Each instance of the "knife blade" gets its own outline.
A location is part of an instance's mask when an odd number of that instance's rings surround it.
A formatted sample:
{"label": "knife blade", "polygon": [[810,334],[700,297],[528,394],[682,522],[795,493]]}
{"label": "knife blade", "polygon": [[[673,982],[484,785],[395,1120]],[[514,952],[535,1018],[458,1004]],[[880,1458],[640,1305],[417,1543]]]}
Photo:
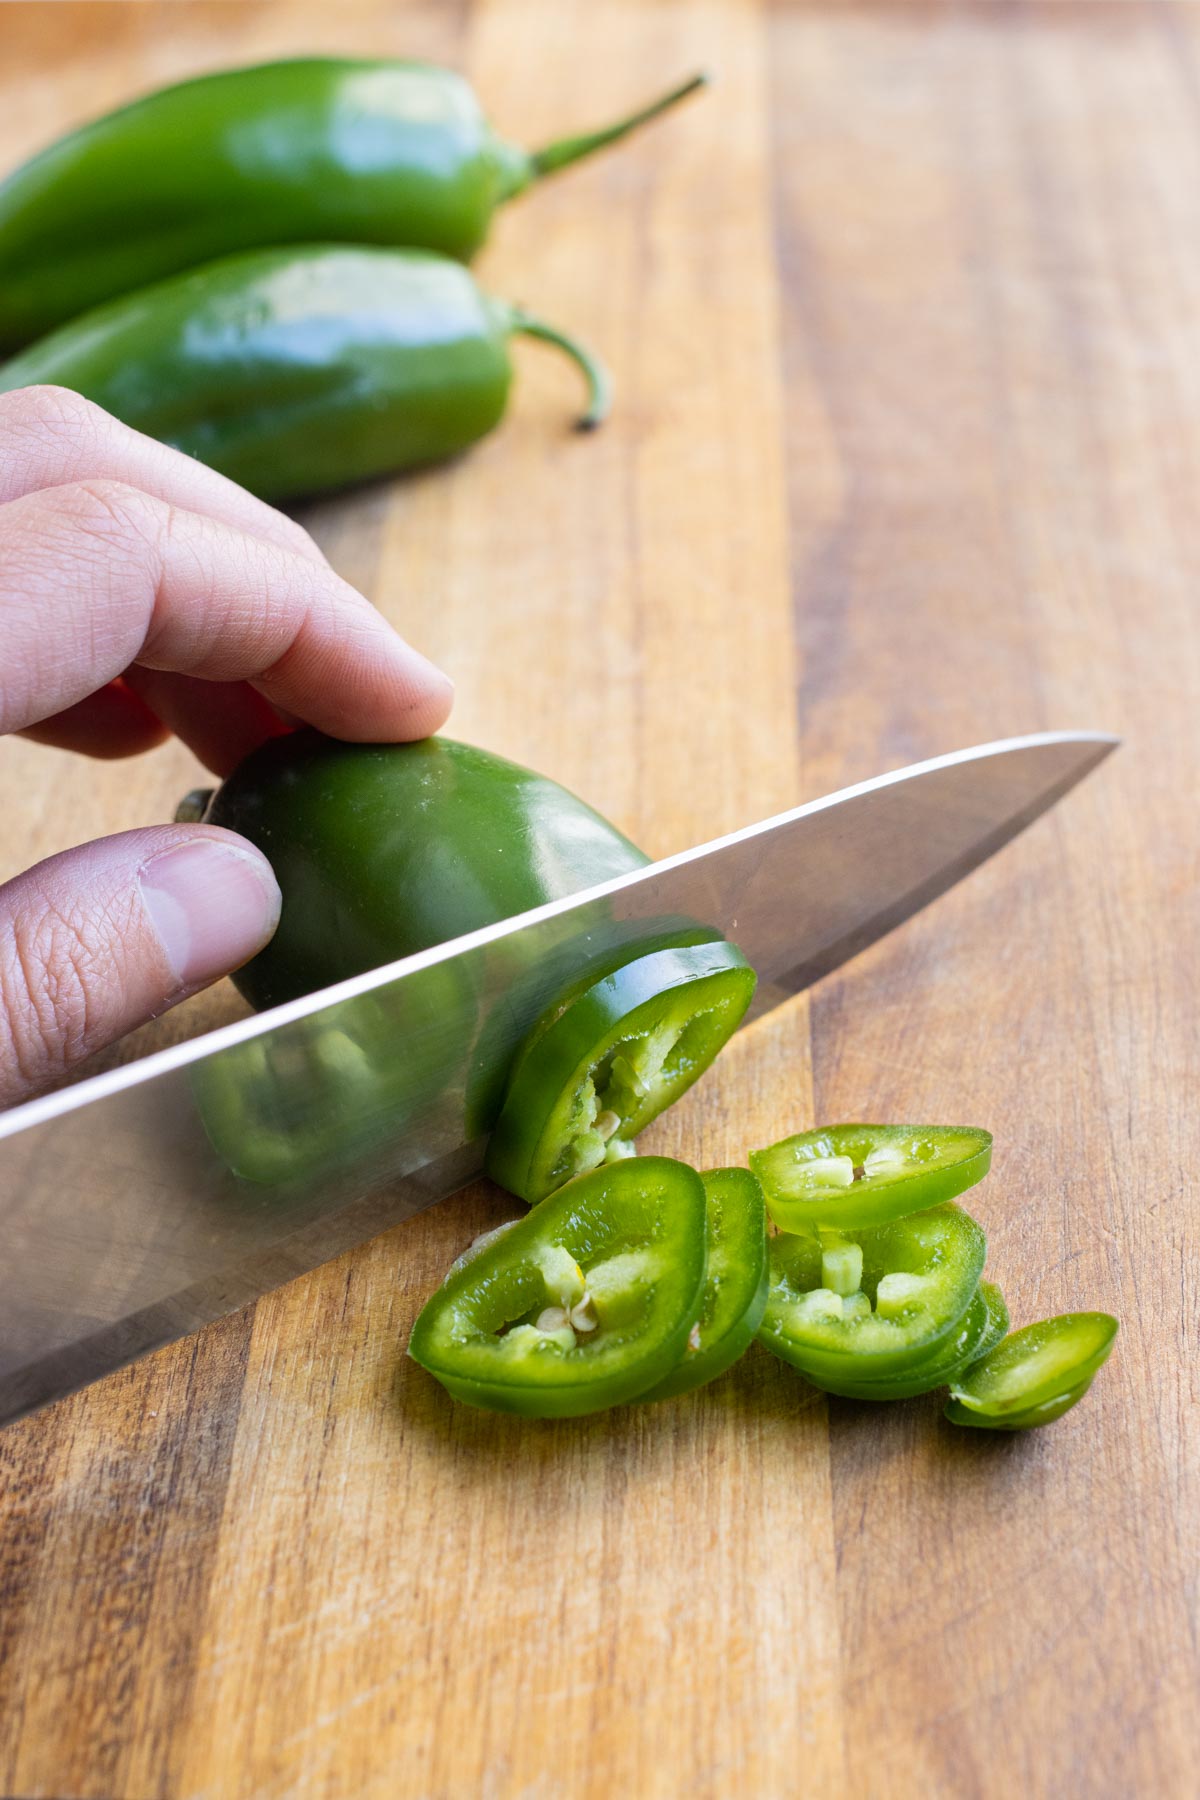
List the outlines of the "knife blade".
{"label": "knife blade", "polygon": [[696,929],[736,941],[760,976],[749,1021],[801,991],[935,899],[1045,811],[1105,757],[1118,740],[1100,733],[1048,733],[987,744],[911,766],[826,796],[618,879],[71,1086],[0,1115],[0,1230],[8,1250],[0,1276],[0,1424],[57,1397],[269,1290],[457,1190],[479,1172],[507,1066],[529,1027],[555,995],[586,970]]}

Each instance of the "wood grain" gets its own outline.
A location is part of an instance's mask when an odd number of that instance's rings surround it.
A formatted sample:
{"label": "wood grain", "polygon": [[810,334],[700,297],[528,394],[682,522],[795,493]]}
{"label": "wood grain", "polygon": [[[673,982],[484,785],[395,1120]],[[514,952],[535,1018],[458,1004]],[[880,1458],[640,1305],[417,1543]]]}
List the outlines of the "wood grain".
{"label": "wood grain", "polygon": [[[930,1401],[877,1409],[824,1400],[757,1351],[713,1389],[665,1407],[547,1428],[458,1411],[400,1355],[416,1307],[456,1250],[507,1205],[483,1184],[198,1335],[0,1434],[0,1791],[119,1800],[260,1796],[867,1795],[1181,1796],[1195,1791],[1200,1464],[1196,1395],[1197,744],[1200,541],[1200,13],[1162,4],[756,5],[750,0],[494,0],[474,5],[11,5],[0,9],[0,157],[7,165],[59,129],[154,82],[225,62],[306,49],[417,53],[466,67],[500,127],[528,141],[611,110],[702,61],[721,77],[701,105],[509,210],[480,266],[485,280],[594,338],[614,365],[619,405],[604,434],[571,438],[569,372],[529,346],[507,425],[456,467],[311,509],[306,518],[337,565],[457,678],[456,732],[564,779],[658,854],[910,758],[1029,728],[1094,725],[1126,736],[1120,755],[1040,826],[901,932],[738,1040],[711,1077],[653,1132],[653,1147],[712,1164],[820,1117],[978,1118],[997,1133],[996,1170],[975,1205],[1017,1320],[1087,1304],[1122,1317],[1117,1353],[1085,1404],[1049,1430],[1008,1442],[951,1431]],[[81,837],[164,816],[195,771],[178,749],[114,770],[8,741],[0,755],[0,875]],[[230,1004],[219,992],[175,1028],[189,1031]]]}

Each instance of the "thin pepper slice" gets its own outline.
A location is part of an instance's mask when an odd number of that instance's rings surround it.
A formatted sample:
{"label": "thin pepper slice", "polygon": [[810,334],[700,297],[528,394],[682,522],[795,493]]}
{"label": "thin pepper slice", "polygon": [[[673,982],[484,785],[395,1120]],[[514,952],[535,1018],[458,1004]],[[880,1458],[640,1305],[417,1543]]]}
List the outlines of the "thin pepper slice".
{"label": "thin pepper slice", "polygon": [[858,1384],[868,1379],[909,1374],[963,1328],[982,1273],[986,1243],[981,1227],[956,1205],[945,1205],[906,1218],[844,1234],[816,1231],[775,1237],[769,1244],[771,1279],[766,1312],[758,1336],[766,1348],[824,1385]]}
{"label": "thin pepper slice", "polygon": [[990,1166],[992,1139],[988,1132],[970,1127],[850,1123],[805,1131],[751,1154],[750,1165],[762,1185],[769,1213],[781,1230],[791,1233],[811,1223],[844,1228],[867,1227],[946,1203],[982,1180]]}
{"label": "thin pepper slice", "polygon": [[656,1386],[638,1397],[644,1402],[672,1398],[701,1387],[729,1369],[752,1342],[761,1324],[767,1301],[768,1271],[765,1209],[759,1184],[745,1168],[724,1168],[701,1174],[706,1196],[707,1244],[707,1273],[699,1316],[689,1335],[686,1351],[677,1366]]}
{"label": "thin pepper slice", "polygon": [[487,1153],[486,1170],[495,1181],[533,1204],[588,1169],[633,1153],[633,1139],[705,1072],[743,1017],[754,990],[756,976],[737,947],[720,941],[658,950],[631,960],[549,1010],[531,1031],[514,1066]]}
{"label": "thin pepper slice", "polygon": [[634,1158],[605,1167],[572,1184],[452,1269],[443,1286],[426,1304],[413,1327],[408,1353],[440,1381],[454,1398],[482,1408],[537,1418],[584,1415],[636,1398],[673,1368],[682,1355],[702,1301],[706,1269],[705,1192],[699,1174],[667,1158]]}
{"label": "thin pepper slice", "polygon": [[996,1284],[988,1281],[980,1281],[979,1295],[985,1300],[988,1310],[988,1324],[983,1336],[974,1349],[972,1361],[980,1360],[1001,1342],[1009,1330],[1010,1324],[1009,1310],[1002,1292]]}
{"label": "thin pepper slice", "polygon": [[1081,1397],[1113,1348],[1119,1321],[1104,1312],[1062,1314],[1030,1325],[1008,1336],[984,1358],[976,1361],[952,1383],[947,1415],[955,1422],[995,1429],[1022,1429],[1056,1419]]}
{"label": "thin pepper slice", "polygon": [[944,1406],[944,1415],[952,1423],[966,1427],[1005,1431],[1016,1431],[1034,1428],[1053,1422],[1072,1408],[1088,1390],[1092,1383],[1089,1379],[1050,1399],[1023,1411],[1002,1416],[990,1416],[974,1411],[952,1398]]}
{"label": "thin pepper slice", "polygon": [[958,1329],[927,1357],[900,1373],[835,1383],[824,1379],[815,1379],[814,1384],[840,1396],[875,1401],[888,1401],[915,1397],[947,1385],[1002,1338],[1008,1327],[1009,1315],[1000,1290],[988,1282],[981,1282]]}

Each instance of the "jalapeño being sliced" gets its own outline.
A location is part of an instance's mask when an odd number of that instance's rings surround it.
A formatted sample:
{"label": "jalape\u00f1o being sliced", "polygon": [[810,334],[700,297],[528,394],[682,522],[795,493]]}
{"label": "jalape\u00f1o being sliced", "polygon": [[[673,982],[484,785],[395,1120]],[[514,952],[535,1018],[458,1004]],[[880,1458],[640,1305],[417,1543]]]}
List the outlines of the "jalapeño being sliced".
{"label": "jalape\u00f1o being sliced", "polygon": [[958,1329],[927,1357],[899,1373],[837,1383],[812,1377],[814,1384],[840,1396],[865,1400],[884,1401],[915,1397],[947,1385],[1003,1336],[1008,1327],[1008,1311],[999,1289],[989,1282],[981,1282]]}
{"label": "jalape\u00f1o being sliced", "polygon": [[701,1174],[706,1196],[707,1242],[707,1273],[699,1314],[692,1328],[683,1358],[661,1382],[638,1398],[649,1402],[674,1397],[701,1387],[729,1369],[751,1343],[761,1323],[767,1300],[768,1274],[765,1208],[758,1182],[746,1169],[726,1168]]}
{"label": "jalape\u00f1o being sliced", "polygon": [[991,1429],[1023,1429],[1058,1418],[1083,1395],[1110,1352],[1118,1329],[1118,1320],[1103,1312],[1064,1314],[1027,1326],[1008,1336],[986,1356],[976,1361],[951,1384],[951,1398],[945,1412],[953,1422]]}
{"label": "jalape\u00f1o being sliced", "polygon": [[762,1184],[769,1214],[782,1231],[792,1232],[812,1223],[852,1229],[877,1224],[946,1203],[982,1180],[990,1166],[992,1137],[978,1128],[911,1125],[842,1124],[800,1133],[750,1155],[750,1165]]}
{"label": "jalape\u00f1o being sliced", "polygon": [[589,1413],[633,1399],[659,1381],[679,1362],[702,1304],[706,1269],[704,1188],[699,1175],[682,1163],[663,1158],[633,1158],[600,1169],[575,1183],[456,1263],[414,1324],[408,1352],[457,1399],[482,1408],[536,1417],[566,1417]]}
{"label": "jalape\u00f1o being sliced", "polygon": [[756,986],[754,973],[735,946],[719,941],[653,951],[623,965],[549,1010],[533,1028],[514,1065],[487,1153],[487,1174],[511,1192],[533,1204],[578,1175],[633,1154],[633,1138],[703,1074],[742,1019]]}
{"label": "jalape\u00f1o being sliced", "polygon": [[947,1205],[875,1227],[842,1234],[826,1230],[779,1236],[770,1241],[770,1289],[759,1339],[767,1348],[820,1383],[843,1391],[847,1384],[908,1375],[963,1330],[982,1272],[986,1246],[983,1229],[957,1206]]}
{"label": "jalape\u00f1o being sliced", "polygon": [[[190,1078],[192,1097],[211,1144],[231,1172],[241,1179],[270,1187],[301,1183],[358,1166],[364,1156],[383,1152],[400,1140],[409,1124],[433,1106],[454,1077],[454,1033],[435,1038],[429,1054],[414,1059],[397,1030],[397,1019],[385,996],[373,993],[295,1021],[279,1031],[235,1045],[194,1065]],[[416,1016],[474,1019],[478,1004],[461,969],[451,962],[412,973],[405,987],[406,1001]]]}

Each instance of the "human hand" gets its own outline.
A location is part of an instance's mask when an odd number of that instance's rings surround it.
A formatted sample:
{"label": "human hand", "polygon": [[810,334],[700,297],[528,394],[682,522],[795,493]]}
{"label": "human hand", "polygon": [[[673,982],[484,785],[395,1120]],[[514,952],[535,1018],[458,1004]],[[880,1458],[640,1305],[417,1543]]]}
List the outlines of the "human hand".
{"label": "human hand", "polygon": [[[224,775],[254,746],[297,717],[335,736],[360,742],[425,737],[448,716],[452,690],[447,678],[396,635],[365,598],[338,577],[302,528],[201,465],[132,431],[70,391],[33,387],[0,396],[0,729],[99,757],[130,756],[177,733],[216,774]],[[65,851],[0,886],[0,1107],[20,1100],[90,1053],[240,965],[269,939],[279,918],[280,892],[265,857],[235,833],[201,825],[164,825],[125,832]]]}

